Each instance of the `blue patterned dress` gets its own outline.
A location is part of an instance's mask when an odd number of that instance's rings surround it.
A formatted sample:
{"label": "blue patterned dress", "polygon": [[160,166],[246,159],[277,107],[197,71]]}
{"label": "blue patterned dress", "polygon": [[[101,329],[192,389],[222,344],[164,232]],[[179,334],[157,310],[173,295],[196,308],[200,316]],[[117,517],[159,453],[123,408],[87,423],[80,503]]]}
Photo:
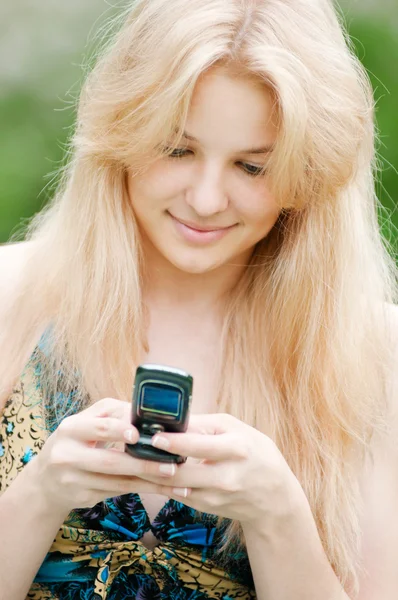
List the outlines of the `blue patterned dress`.
{"label": "blue patterned dress", "polygon": [[[222,529],[216,528],[217,516],[199,512],[170,498],[151,523],[138,494],[127,494],[104,501],[89,509],[76,509],[70,513],[58,533],[26,597],[32,600],[199,600],[211,599],[228,600],[235,598],[247,600],[256,598],[247,554],[241,550],[221,557],[214,552],[222,539]],[[0,493],[5,490],[28,462],[36,456],[56,425],[49,422],[48,413],[43,410],[45,400],[40,380],[40,364],[45,352],[43,337],[35,349],[0,416]],[[152,531],[160,543],[150,551],[139,541],[147,531]]]}

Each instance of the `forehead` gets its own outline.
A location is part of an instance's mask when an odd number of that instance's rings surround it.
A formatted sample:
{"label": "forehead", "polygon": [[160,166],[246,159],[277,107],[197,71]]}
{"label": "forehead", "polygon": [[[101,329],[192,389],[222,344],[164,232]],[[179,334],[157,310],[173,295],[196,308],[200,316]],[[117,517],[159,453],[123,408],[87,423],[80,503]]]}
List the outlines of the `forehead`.
{"label": "forehead", "polygon": [[274,143],[277,132],[277,121],[273,94],[264,84],[249,77],[238,76],[231,73],[224,67],[217,67],[206,72],[199,79],[194,91],[186,125],[187,132],[212,147],[219,146],[234,149],[264,146]]}

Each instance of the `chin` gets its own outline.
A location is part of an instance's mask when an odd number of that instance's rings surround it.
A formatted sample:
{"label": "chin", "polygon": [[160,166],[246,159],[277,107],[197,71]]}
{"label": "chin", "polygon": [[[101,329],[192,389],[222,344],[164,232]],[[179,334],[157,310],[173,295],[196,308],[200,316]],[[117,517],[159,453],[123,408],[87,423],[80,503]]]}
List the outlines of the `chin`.
{"label": "chin", "polygon": [[209,261],[197,259],[193,259],[184,261],[176,258],[174,261],[171,257],[168,257],[169,262],[170,262],[178,269],[183,272],[191,274],[203,274],[213,270],[225,264],[221,261]]}
{"label": "chin", "polygon": [[220,266],[221,265],[206,265],[198,263],[196,264],[192,263],[186,264],[176,263],[175,266],[181,271],[190,274],[194,274],[198,275],[206,273],[211,271]]}

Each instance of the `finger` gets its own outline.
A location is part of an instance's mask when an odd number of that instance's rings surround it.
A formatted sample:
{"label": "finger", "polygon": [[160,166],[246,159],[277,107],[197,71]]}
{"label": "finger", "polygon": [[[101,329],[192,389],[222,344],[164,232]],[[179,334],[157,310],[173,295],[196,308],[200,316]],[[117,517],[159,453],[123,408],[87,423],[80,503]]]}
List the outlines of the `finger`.
{"label": "finger", "polygon": [[87,414],[98,417],[112,417],[120,419],[126,418],[129,423],[131,419],[131,403],[129,402],[113,398],[104,398],[91,405],[79,414]]}
{"label": "finger", "polygon": [[173,488],[164,487],[162,493],[173,499],[183,503],[194,509],[205,513],[209,513],[221,516],[220,509],[225,503],[225,495],[216,494],[213,489],[207,488],[193,489],[185,487],[177,488],[173,487]]}
{"label": "finger", "polygon": [[236,432],[216,435],[207,435],[196,433],[168,433],[156,434],[152,439],[152,446],[180,455],[216,461],[235,459],[243,459],[247,458],[247,444],[246,437]]}
{"label": "finger", "polygon": [[109,416],[97,417],[99,416],[84,415],[82,413],[65,418],[61,423],[58,428],[59,435],[64,435],[73,439],[90,443],[92,442],[109,443],[113,442],[126,441],[130,443],[136,443],[139,438],[138,430],[125,419]]}
{"label": "finger", "polygon": [[193,433],[198,433],[212,435],[216,435],[239,429],[242,427],[242,422],[227,413],[203,414],[199,414],[191,413],[189,419],[187,431]]}
{"label": "finger", "polygon": [[165,488],[162,482],[158,483],[150,482],[137,477],[132,477],[112,475],[104,475],[100,473],[89,473],[80,470],[75,472],[71,478],[70,484],[76,487],[103,492],[105,497],[112,497],[132,493],[151,493],[164,495]]}
{"label": "finger", "polygon": [[[185,463],[177,468],[174,474],[168,477],[168,481],[163,484],[169,486],[179,488],[215,488],[219,487],[220,483],[222,488],[224,478],[220,469],[220,465],[216,463],[211,465],[188,463]],[[159,478],[155,481],[160,481]]]}
{"label": "finger", "polygon": [[139,477],[143,479],[157,483],[162,478],[172,477],[176,473],[178,466],[173,463],[164,463],[140,459],[135,458],[125,452],[121,452],[114,449],[91,448],[87,447],[82,452],[81,448],[73,450],[77,453],[75,457],[69,455],[68,464],[72,461],[74,464],[78,464],[79,468],[85,471],[110,475],[118,475],[130,477]]}

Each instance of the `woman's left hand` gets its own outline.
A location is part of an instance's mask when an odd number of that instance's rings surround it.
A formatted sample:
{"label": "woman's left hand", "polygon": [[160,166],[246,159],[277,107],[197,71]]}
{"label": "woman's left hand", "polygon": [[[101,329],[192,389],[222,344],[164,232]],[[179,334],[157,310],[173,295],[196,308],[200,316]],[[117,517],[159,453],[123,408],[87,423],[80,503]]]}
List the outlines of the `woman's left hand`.
{"label": "woman's left hand", "polygon": [[[304,493],[299,483],[275,443],[266,435],[228,414],[216,414],[202,415],[192,414],[187,433],[164,433],[154,436],[153,445],[171,452],[196,459],[177,466],[175,474],[169,476],[168,486],[164,477],[156,478],[158,483],[162,482],[164,494],[181,501],[199,511],[218,515],[227,518],[240,520],[242,524],[253,524],[293,514]],[[162,444],[160,440],[167,440],[168,446]]]}

